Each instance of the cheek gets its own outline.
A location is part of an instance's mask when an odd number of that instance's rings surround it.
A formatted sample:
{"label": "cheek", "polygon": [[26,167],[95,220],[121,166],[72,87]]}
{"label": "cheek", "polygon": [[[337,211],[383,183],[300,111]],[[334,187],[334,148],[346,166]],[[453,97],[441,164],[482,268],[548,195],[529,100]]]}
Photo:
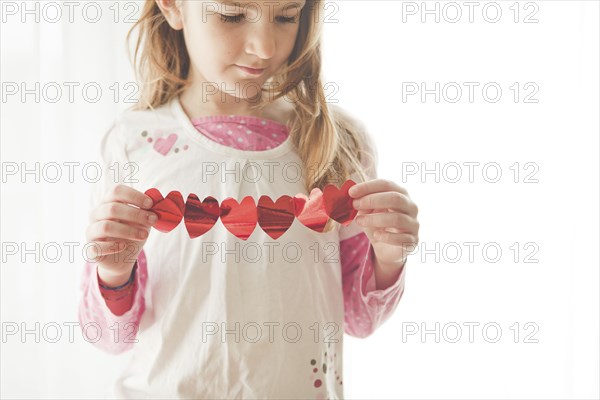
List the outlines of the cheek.
{"label": "cheek", "polygon": [[225,36],[207,26],[202,29],[190,29],[184,33],[186,46],[192,62],[196,67],[202,71],[218,71],[223,63],[227,63],[228,60],[232,58],[232,48]]}
{"label": "cheek", "polygon": [[295,44],[297,32],[299,30],[295,29],[288,32],[281,32],[278,42],[278,61],[281,65],[286,62],[291,54]]}
{"label": "cheek", "polygon": [[209,22],[201,29],[197,33],[199,39],[196,41],[203,51],[202,56],[211,60],[225,62],[236,54],[243,50],[243,39],[240,37],[243,33],[228,29],[219,22],[219,25],[213,24]]}
{"label": "cheek", "polygon": [[291,53],[296,41],[299,29],[299,25],[297,24],[293,26],[288,26],[279,32],[279,41],[281,49],[285,49],[286,54]]}

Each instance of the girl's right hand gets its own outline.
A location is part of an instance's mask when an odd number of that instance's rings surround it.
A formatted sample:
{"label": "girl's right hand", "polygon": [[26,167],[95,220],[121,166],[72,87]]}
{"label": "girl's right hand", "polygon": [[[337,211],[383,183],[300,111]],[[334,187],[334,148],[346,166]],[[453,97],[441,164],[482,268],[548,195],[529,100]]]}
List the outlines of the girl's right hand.
{"label": "girl's right hand", "polygon": [[151,226],[157,221],[157,214],[147,210],[153,206],[153,200],[145,194],[125,185],[119,184],[110,189],[101,203],[93,209],[90,215],[90,223],[86,232],[87,243],[94,243],[89,248],[88,255],[89,261],[98,263],[98,274],[102,281],[110,286],[117,286],[126,282],[129,278],[134,265],[148,237]]}

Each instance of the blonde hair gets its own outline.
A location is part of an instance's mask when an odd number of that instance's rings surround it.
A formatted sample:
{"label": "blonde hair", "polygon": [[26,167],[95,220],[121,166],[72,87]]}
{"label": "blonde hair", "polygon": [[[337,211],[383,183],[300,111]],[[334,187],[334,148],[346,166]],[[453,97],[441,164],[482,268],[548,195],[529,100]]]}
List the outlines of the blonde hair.
{"label": "blonde hair", "polygon": [[[322,189],[328,182],[339,186],[355,172],[361,182],[367,180],[364,156],[374,159],[367,141],[366,133],[359,122],[349,116],[339,107],[327,104],[321,76],[321,42],[323,7],[323,0],[308,0],[300,15],[298,35],[287,65],[269,79],[269,86],[262,88],[258,104],[251,108],[263,108],[270,100],[274,101],[284,96],[294,103],[294,116],[288,123],[290,137],[305,168],[304,185],[308,193],[315,187]],[[180,94],[188,88],[188,76],[191,62],[186,48],[182,30],[177,31],[170,27],[155,0],[146,0],[140,18],[130,29],[126,39],[128,44],[135,27],[139,29],[133,61],[136,78],[140,84],[140,99],[133,109],[146,110],[161,106]],[[324,231],[331,230],[333,220],[329,219]],[[177,6],[181,6],[181,0],[177,0]],[[262,96],[267,91],[270,96]]]}

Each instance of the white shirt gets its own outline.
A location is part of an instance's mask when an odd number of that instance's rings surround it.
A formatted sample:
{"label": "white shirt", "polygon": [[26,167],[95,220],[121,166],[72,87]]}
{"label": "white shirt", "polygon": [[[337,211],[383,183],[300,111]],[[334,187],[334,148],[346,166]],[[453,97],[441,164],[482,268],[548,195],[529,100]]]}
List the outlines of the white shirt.
{"label": "white shirt", "polygon": [[[113,396],[124,398],[343,398],[343,357],[344,307],[339,251],[340,233],[348,237],[358,233],[356,225],[325,233],[314,232],[295,219],[287,232],[275,241],[258,226],[245,242],[228,232],[219,219],[212,229],[198,238],[190,239],[182,221],[172,232],[163,233],[153,229],[144,247],[147,265],[145,304],[130,362],[113,388]],[[306,193],[296,169],[302,164],[289,138],[277,147],[263,151],[247,151],[221,145],[199,134],[176,99],[153,111],[125,111],[103,140],[101,149],[106,165],[118,162],[122,171],[121,180],[128,178],[136,180],[127,184],[142,192],[155,187],[166,197],[170,191],[180,191],[185,201],[189,193],[195,193],[201,200],[210,195],[219,200],[232,197],[239,201],[246,196],[268,195],[274,200],[286,194]],[[95,200],[106,187],[105,182],[96,189]],[[177,134],[175,143],[166,142],[171,134]],[[156,149],[156,141],[163,139]]]}

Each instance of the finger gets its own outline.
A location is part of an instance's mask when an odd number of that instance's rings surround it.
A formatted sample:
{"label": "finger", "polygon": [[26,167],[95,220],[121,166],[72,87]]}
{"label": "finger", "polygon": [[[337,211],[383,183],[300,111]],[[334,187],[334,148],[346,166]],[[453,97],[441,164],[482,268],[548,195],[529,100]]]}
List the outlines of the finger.
{"label": "finger", "polygon": [[149,196],[130,187],[122,184],[119,184],[112,187],[106,194],[103,202],[109,203],[112,202],[118,202],[135,205],[136,206],[143,209],[148,209],[152,207],[153,203],[152,199]]}
{"label": "finger", "polygon": [[415,220],[407,214],[395,212],[389,212],[385,213],[378,213],[361,215],[356,217],[357,224],[364,227],[377,228],[395,228],[400,230],[403,232],[409,232],[415,230],[417,227]]}
{"label": "finger", "polygon": [[94,209],[92,216],[92,222],[94,221],[107,220],[105,219],[114,220],[119,222],[134,223],[146,227],[152,226],[156,222],[158,218],[156,214],[150,211],[148,211],[125,204],[116,202],[109,203],[104,203]]}
{"label": "finger", "polygon": [[374,180],[358,183],[350,188],[348,193],[352,198],[356,198],[364,196],[371,193],[390,191],[394,191],[402,193],[408,197],[408,192],[402,187],[398,185],[394,182],[389,180],[383,179],[374,179]]}
{"label": "finger", "polygon": [[141,228],[115,221],[107,220],[100,221],[96,221],[88,226],[88,232],[87,236],[89,241],[95,241],[109,237],[121,240],[144,241],[148,236],[149,232],[149,228]]}
{"label": "finger", "polygon": [[379,230],[374,233],[375,241],[379,242],[398,246],[402,246],[410,251],[414,250],[419,240],[414,236],[410,234],[406,233],[394,233],[383,230]]}
{"label": "finger", "polygon": [[89,246],[86,247],[86,256],[89,257],[87,261],[93,262],[97,259],[107,255],[118,253],[122,251],[126,248],[127,244],[123,241],[112,241],[100,241],[88,242]]}
{"label": "finger", "polygon": [[417,212],[416,205],[407,196],[399,192],[381,192],[366,195],[360,198],[353,200],[353,207],[359,210],[364,209],[364,210],[375,209],[389,209],[405,213],[415,217]]}

